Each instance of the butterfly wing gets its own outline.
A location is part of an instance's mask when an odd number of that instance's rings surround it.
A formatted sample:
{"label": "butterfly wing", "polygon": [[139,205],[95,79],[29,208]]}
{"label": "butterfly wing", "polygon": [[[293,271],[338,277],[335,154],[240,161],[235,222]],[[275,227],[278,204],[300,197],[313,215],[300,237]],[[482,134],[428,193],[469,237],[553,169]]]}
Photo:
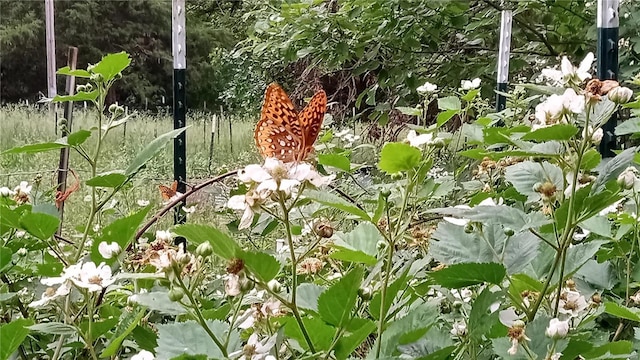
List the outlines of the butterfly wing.
{"label": "butterfly wing", "polygon": [[177,182],[175,179],[174,181],[171,186],[172,187],[168,187],[164,185],[159,185],[159,190],[163,199],[165,200],[169,200],[170,199],[177,194]]}
{"label": "butterfly wing", "polygon": [[256,126],[254,137],[258,150],[263,157],[275,157],[285,162],[289,162],[294,160],[302,145],[302,130],[298,125],[298,115],[292,102],[284,90],[277,83],[272,83],[267,88],[264,101],[261,112],[261,117]]}
{"label": "butterfly wing", "polygon": [[314,144],[319,134],[326,111],[327,103],[326,93],[322,90],[319,90],[312,98],[307,106],[302,110],[298,116],[298,125],[304,130],[302,138],[302,151],[298,160],[304,160],[308,154],[312,152]]}

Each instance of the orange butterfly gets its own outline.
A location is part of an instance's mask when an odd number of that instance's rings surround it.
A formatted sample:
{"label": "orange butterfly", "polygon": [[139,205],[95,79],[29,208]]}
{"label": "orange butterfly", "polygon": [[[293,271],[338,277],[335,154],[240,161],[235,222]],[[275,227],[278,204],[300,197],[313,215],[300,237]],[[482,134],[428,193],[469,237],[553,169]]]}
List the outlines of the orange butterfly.
{"label": "orange butterfly", "polygon": [[264,158],[274,157],[284,162],[303,161],[313,150],[313,145],[318,136],[326,110],[327,98],[323,90],[317,91],[308,104],[301,112],[297,112],[292,102],[284,90],[276,83],[272,83],[267,88],[261,112],[261,117],[255,129],[254,136],[258,150]]}
{"label": "orange butterfly", "polygon": [[168,200],[175,196],[177,193],[177,187],[178,183],[175,179],[170,188],[164,185],[159,185],[159,190],[164,200]]}

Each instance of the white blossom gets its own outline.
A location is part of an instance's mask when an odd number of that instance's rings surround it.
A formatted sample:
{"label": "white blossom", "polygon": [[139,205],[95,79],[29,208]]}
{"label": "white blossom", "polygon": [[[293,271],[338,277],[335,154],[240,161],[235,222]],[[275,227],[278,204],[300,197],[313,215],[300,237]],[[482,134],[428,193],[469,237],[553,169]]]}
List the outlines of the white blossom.
{"label": "white blossom", "polygon": [[468,90],[475,89],[479,87],[481,83],[481,79],[480,78],[476,78],[472,80],[462,80],[461,83],[461,88],[464,90]]}
{"label": "white blossom", "polygon": [[583,311],[587,309],[588,304],[584,296],[582,296],[579,292],[571,290],[565,290],[560,299],[558,312],[562,314],[567,315],[570,317],[577,317],[581,315]]}
{"label": "white blossom", "polygon": [[546,336],[554,339],[558,339],[566,337],[569,331],[570,326],[568,320],[563,321],[556,318],[551,319],[547,328],[545,332]]}
{"label": "white blossom", "polygon": [[587,126],[589,127],[584,128],[582,132],[583,139],[584,138],[590,140],[593,144],[598,145],[601,141],[603,137],[603,132],[602,128],[598,128],[598,129],[594,131],[592,126]]}
{"label": "white blossom", "polygon": [[462,321],[457,321],[454,323],[450,332],[453,336],[459,337],[463,337],[467,335],[467,328],[466,324],[463,319]]}
{"label": "white blossom", "polygon": [[239,295],[241,292],[241,288],[240,279],[238,275],[234,274],[227,274],[226,277],[225,288],[225,292],[228,296],[232,296],[233,297]]}
{"label": "white blossom", "polygon": [[432,133],[424,133],[426,134],[417,135],[417,134],[415,130],[410,130],[407,135],[406,139],[412,147],[413,146],[419,148],[426,144],[428,145],[434,143],[434,138]]}
{"label": "white blossom", "polygon": [[98,250],[101,256],[106,259],[109,259],[116,255],[120,253],[121,249],[120,245],[116,242],[112,242],[108,244],[106,241],[101,241],[98,246]]}
{"label": "white blossom", "polygon": [[620,104],[624,104],[628,102],[632,99],[633,95],[633,91],[626,87],[618,86],[609,91],[607,95],[610,100],[616,103]]}
{"label": "white blossom", "polygon": [[27,184],[29,183],[27,181],[23,181],[16,187],[15,187],[14,191],[18,196],[23,195],[29,195],[32,189],[32,186]]}
{"label": "white blossom", "polygon": [[572,83],[578,85],[587,79],[591,78],[590,70],[594,59],[594,54],[589,52],[581,62],[578,67],[575,67],[566,56],[563,56],[559,70],[552,68],[542,69],[542,76],[550,80],[552,85],[556,85]]}
{"label": "white blossom", "polygon": [[43,306],[47,304],[51,301],[63,296],[69,295],[70,289],[69,284],[65,282],[61,284],[56,288],[50,287],[45,290],[42,295],[40,300],[33,301],[27,306],[32,307],[39,307]]}
{"label": "white blossom", "polygon": [[140,199],[141,200],[137,200],[137,205],[143,207],[148,206],[150,202],[148,200],[144,200]]}
{"label": "white blossom", "polygon": [[425,82],[424,84],[420,86],[416,89],[418,93],[422,94],[426,94],[431,93],[437,90],[438,88],[438,86],[429,82]]}
{"label": "white blossom", "polygon": [[70,279],[76,286],[87,289],[91,292],[103,291],[102,290],[115,282],[115,280],[112,276],[112,272],[110,267],[103,263],[97,266],[93,262],[89,262],[82,264],[78,276],[70,277]]}
{"label": "white blossom", "polygon": [[246,345],[242,348],[244,349],[229,354],[229,357],[233,359],[248,360],[275,360],[276,358],[269,353],[276,343],[277,334],[260,341],[259,336],[256,332],[250,335]]}
{"label": "white blossom", "polygon": [[130,360],[154,360],[155,358],[155,356],[150,352],[146,350],[141,350],[141,351],[133,356],[132,356]]}
{"label": "white blossom", "polygon": [[13,196],[15,195],[15,191],[12,190],[7,187],[1,187],[0,190],[0,196],[5,197]]}
{"label": "white blossom", "polygon": [[168,243],[172,241],[173,237],[170,231],[159,230],[157,231],[156,232],[156,240],[161,241],[167,242]]}

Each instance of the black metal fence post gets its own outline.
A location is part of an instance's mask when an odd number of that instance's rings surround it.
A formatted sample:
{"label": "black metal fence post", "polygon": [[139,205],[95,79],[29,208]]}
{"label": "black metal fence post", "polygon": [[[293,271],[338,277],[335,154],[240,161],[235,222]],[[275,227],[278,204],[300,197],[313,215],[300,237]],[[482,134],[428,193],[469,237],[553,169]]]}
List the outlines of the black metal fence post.
{"label": "black metal fence post", "polygon": [[[598,33],[597,40],[597,75],[600,80],[617,80],[618,74],[618,47],[619,25],[619,0],[598,0],[597,7],[597,29]],[[612,151],[617,148],[617,142],[614,134],[617,121],[617,114],[614,114],[611,118],[602,128],[604,133],[603,138],[599,146],[599,150],[603,158],[614,157],[615,153]]]}
{"label": "black metal fence post", "polygon": [[[504,3],[502,3],[503,9],[501,12],[501,21],[497,70],[497,91],[505,93],[507,89],[509,69],[509,63],[512,28],[512,10],[504,9]],[[496,111],[501,111],[505,109],[506,105],[506,97],[498,92],[496,98]]]}
{"label": "black metal fence post", "polygon": [[[173,105],[174,129],[182,128],[186,126],[186,33],[186,17],[185,0],[172,0],[172,39],[173,61],[174,72],[173,75]],[[177,191],[181,193],[186,193],[186,132],[183,132],[174,139],[174,179],[178,181]],[[176,206],[174,214],[174,224],[183,224],[186,220],[186,215],[182,209],[186,204],[186,199],[181,206]]]}

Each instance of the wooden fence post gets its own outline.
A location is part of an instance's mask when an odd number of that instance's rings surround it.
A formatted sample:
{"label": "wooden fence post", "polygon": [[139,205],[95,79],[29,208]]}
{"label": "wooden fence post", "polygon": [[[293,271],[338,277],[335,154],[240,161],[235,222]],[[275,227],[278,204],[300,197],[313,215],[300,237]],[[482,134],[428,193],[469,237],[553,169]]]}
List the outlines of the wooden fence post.
{"label": "wooden fence post", "polygon": [[[67,147],[60,150],[60,155],[58,171],[57,186],[57,191],[61,194],[65,194],[66,189],[69,165],[69,148]],[[66,104],[64,112],[64,116],[67,122],[60,132],[63,137],[68,135],[72,128],[72,120],[73,102],[69,100]],[[71,70],[75,70],[77,62],[78,48],[76,47],[69,47],[67,63]],[[73,95],[75,92],[75,76],[67,76],[66,87],[66,91],[68,95]],[[56,233],[60,236],[64,217],[64,199],[59,203],[60,225]]]}

